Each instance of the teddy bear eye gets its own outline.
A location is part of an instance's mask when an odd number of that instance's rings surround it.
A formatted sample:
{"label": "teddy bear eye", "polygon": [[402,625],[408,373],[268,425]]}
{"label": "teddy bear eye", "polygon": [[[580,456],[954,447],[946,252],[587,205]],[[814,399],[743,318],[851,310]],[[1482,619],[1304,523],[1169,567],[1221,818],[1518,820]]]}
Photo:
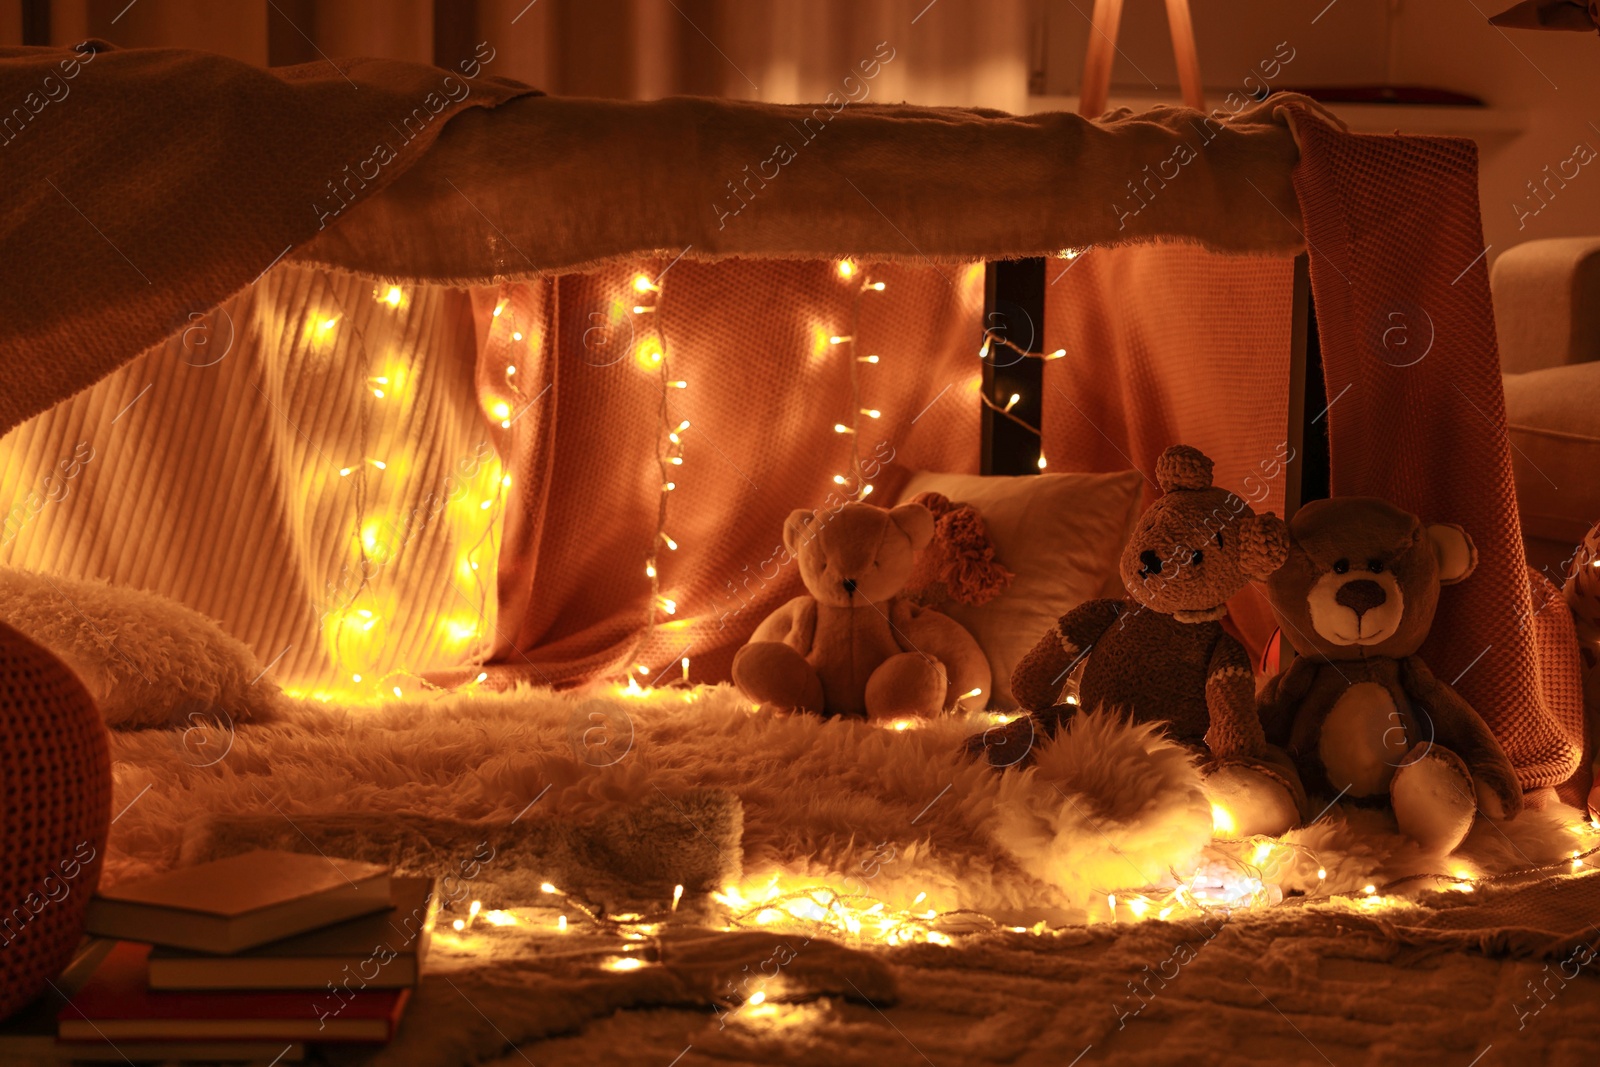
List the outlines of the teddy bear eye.
{"label": "teddy bear eye", "polygon": [[1190,563],[1197,566],[1203,562],[1203,550],[1195,550],[1191,556]]}
{"label": "teddy bear eye", "polygon": [[1335,561],[1332,568],[1334,573],[1342,575],[1348,572],[1350,568],[1350,564],[1348,559],[1340,559]]}
{"label": "teddy bear eye", "polygon": [[1225,547],[1223,534],[1221,531],[1217,531],[1214,536],[1215,542],[1219,548]]}
{"label": "teddy bear eye", "polygon": [[1368,570],[1375,574],[1382,573],[1384,569],[1384,564],[1382,560],[1378,559],[1371,559],[1367,562]]}

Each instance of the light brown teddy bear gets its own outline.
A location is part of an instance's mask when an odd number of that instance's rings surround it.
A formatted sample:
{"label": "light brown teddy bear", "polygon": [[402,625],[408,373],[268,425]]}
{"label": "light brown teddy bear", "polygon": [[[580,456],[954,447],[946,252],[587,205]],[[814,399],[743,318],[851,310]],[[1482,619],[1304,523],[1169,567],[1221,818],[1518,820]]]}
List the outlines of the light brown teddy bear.
{"label": "light brown teddy bear", "polygon": [[1269,739],[1287,748],[1308,790],[1333,798],[1388,800],[1401,831],[1432,851],[1450,852],[1464,839],[1479,808],[1495,819],[1515,816],[1524,802],[1512,763],[1482,718],[1446,683],[1434,677],[1417,653],[1431,627],[1441,586],[1465,580],[1476,566],[1476,550],[1464,530],[1451,524],[1424,524],[1416,516],[1376,498],[1344,497],[1307,503],[1289,523],[1292,544],[1287,563],[1268,581],[1268,595],[1286,638],[1300,656],[1262,690],[1261,711]]}
{"label": "light brown teddy bear", "polygon": [[[971,740],[969,750],[985,750],[990,762],[1005,767],[1028,759],[1036,730],[1050,736],[1079,708],[1107,707],[1127,711],[1134,722],[1162,722],[1174,738],[1209,754],[1207,785],[1221,833],[1280,833],[1299,823],[1305,798],[1286,756],[1269,748],[1256,712],[1254,676],[1245,647],[1222,627],[1227,601],[1251,581],[1266,578],[1286,558],[1287,538],[1283,522],[1271,514],[1259,516],[1232,492],[1212,486],[1212,461],[1197,449],[1179,444],[1166,450],[1157,462],[1157,481],[1164,493],[1141,517],[1120,561],[1121,576],[1130,598],[1089,600],[1066,614],[1017,666],[1011,679],[1013,694],[1030,716]],[[1070,675],[1082,664],[1077,704],[1058,705]]]}
{"label": "light brown teddy bear", "polygon": [[890,510],[851,501],[832,511],[795,510],[784,524],[783,540],[788,559],[796,559],[808,594],[794,598],[765,619],[732,662],[733,679],[745,696],[770,708],[883,719],[934,715],[963,701],[976,710],[986,703],[991,682],[987,658],[971,635],[957,622],[932,609],[914,607],[899,596],[912,572],[917,554],[934,534],[934,516],[921,504],[904,504]]}

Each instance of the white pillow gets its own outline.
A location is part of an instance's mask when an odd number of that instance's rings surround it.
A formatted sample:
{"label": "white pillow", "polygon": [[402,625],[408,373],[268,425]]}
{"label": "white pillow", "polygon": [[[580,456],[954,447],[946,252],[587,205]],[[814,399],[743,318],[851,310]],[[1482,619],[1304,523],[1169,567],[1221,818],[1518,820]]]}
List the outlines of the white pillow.
{"label": "white pillow", "polygon": [[984,650],[994,674],[990,708],[1007,709],[1015,706],[1009,683],[1014,666],[1064,614],[1086,600],[1120,593],[1117,562],[1140,512],[1143,479],[1136,470],[1111,473],[1061,473],[1020,476],[985,476],[916,472],[900,495],[903,503],[924,492],[936,492],[977,509],[994,544],[996,559],[1016,576],[1006,591],[981,606],[947,602],[936,607],[965,626]]}
{"label": "white pillow", "polygon": [[157,593],[99,582],[55,576],[11,568],[0,568],[0,619],[49,650],[76,673],[97,704],[104,722],[110,727],[191,727],[197,715],[208,722],[271,720],[287,698],[265,674],[252,651],[209,618]]}

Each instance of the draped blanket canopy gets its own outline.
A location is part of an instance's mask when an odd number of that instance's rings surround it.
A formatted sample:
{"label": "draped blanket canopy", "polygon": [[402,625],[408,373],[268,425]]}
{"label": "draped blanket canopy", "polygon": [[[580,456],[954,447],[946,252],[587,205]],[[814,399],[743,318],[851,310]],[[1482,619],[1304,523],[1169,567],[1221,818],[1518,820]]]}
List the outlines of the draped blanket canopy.
{"label": "draped blanket canopy", "polygon": [[[693,648],[697,677],[713,681],[762,615],[797,589],[793,568],[768,567],[783,514],[821,501],[852,454],[831,425],[849,413],[851,369],[830,358],[826,338],[856,326],[858,350],[883,353],[866,401],[883,416],[856,448],[881,460],[886,495],[907,468],[976,472],[981,273],[974,261],[1085,249],[1050,285],[1045,342],[1074,356],[1047,365],[1043,444],[1053,469],[1150,469],[1160,447],[1180,438],[1217,456],[1219,481],[1237,488],[1282,453],[1294,253],[1308,251],[1323,343],[1334,492],[1374,494],[1470,531],[1485,561],[1471,581],[1447,591],[1426,655],[1498,729],[1530,787],[1561,783],[1576,769],[1583,731],[1569,621],[1535,601],[1522,563],[1470,142],[1436,138],[1352,136],[1303,98],[1277,97],[1234,114],[1169,108],[1102,119],[828,102],[791,107],[691,99],[630,103],[551,98],[494,77],[492,50],[458,72],[369,59],[263,71],[207,54],[86,47],[0,50],[0,156],[12,194],[1,214],[0,484],[25,506],[8,528],[0,562],[153,587],[218,617],[286,677],[318,687],[363,670],[460,670],[571,685],[642,663],[654,674]],[[651,328],[688,385],[673,413],[696,426],[670,516],[680,549],[663,576],[683,611],[639,643],[651,591],[642,568],[657,532],[659,384],[635,365],[634,272],[665,280]],[[858,308],[830,262],[849,255],[887,288]],[[1393,315],[1428,341],[1396,359]],[[1265,506],[1283,506],[1282,479],[1266,478]]]}

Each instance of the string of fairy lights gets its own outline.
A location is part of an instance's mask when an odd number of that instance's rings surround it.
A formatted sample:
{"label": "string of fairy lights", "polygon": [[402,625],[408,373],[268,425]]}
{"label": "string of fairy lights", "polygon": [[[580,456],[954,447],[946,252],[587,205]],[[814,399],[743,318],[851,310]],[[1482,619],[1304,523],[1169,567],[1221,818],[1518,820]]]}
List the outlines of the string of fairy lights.
{"label": "string of fairy lights", "polygon": [[[1448,873],[1415,874],[1353,893],[1325,891],[1327,873],[1313,849],[1296,842],[1259,837],[1213,842],[1200,869],[1164,884],[1108,892],[1085,913],[1088,921],[1182,920],[1216,913],[1341,901],[1357,911],[1382,911],[1408,905],[1390,892],[1413,882],[1433,881],[1443,889],[1464,892],[1508,880],[1558,872],[1585,874],[1600,845],[1575,851],[1557,863],[1494,875],[1478,875],[1461,864]],[[775,874],[764,885],[728,886],[711,897],[722,909],[723,929],[793,929],[891,946],[919,943],[950,945],[957,934],[1049,932],[1043,922],[1027,928],[1003,925],[987,915],[966,908],[936,909],[923,893],[901,906],[862,892],[843,892],[812,880],[789,880]],[[347,630],[369,633],[384,621],[372,597],[372,562],[388,563],[399,548],[371,528],[368,514],[377,479],[391,471],[393,442],[374,435],[375,406],[399,402],[416,381],[416,366],[401,362],[374,365],[362,322],[333,295],[339,313],[310,323],[315,337],[326,336],[347,322],[361,356],[356,362],[373,400],[358,420],[355,453],[337,474],[352,490],[358,580],[337,617],[333,652],[341,664]],[[669,533],[670,502],[686,458],[685,437],[692,424],[675,413],[673,401],[689,383],[675,375],[663,317],[664,281],[641,273],[632,282],[641,302],[631,308],[636,322],[650,324],[635,353],[638,364],[655,375],[657,423],[655,462],[660,481],[654,531],[643,567],[650,584],[644,622],[629,660],[680,606],[664,593],[663,554],[680,549]],[[866,499],[874,487],[859,476],[861,419],[881,419],[883,412],[862,402],[862,368],[879,364],[880,356],[857,351],[865,299],[886,289],[847,258],[835,264],[839,278],[853,284],[848,333],[828,336],[828,344],[848,356],[851,412],[832,429],[849,440],[850,474],[832,478],[856,500]],[[561,907],[553,929],[566,934],[570,915],[593,930],[637,942],[647,940],[677,912],[685,889],[679,884],[660,913],[606,915],[547,883],[541,888]],[[475,557],[487,545],[493,559],[511,478],[494,465],[488,493],[471,510],[484,513],[482,526],[463,554],[461,575],[476,583],[479,620],[486,617],[488,589]],[[486,413],[507,432],[530,403],[515,360],[507,357],[501,378],[485,403]],[[493,307],[490,341],[512,354],[527,339],[512,300],[502,299]],[[1271,878],[1290,862],[1315,866],[1316,889],[1286,896]],[[479,921],[489,926],[518,925],[509,912],[483,911],[474,901],[466,916],[451,923],[456,934],[467,934]],[[1029,359],[1056,360],[1066,352],[1029,353],[995,331],[986,331],[978,355],[986,359],[998,345]],[[985,405],[1038,435],[1039,431],[1011,411],[1021,399],[1015,393],[1003,404],[979,392]],[[398,312],[408,300],[404,291],[392,285],[373,292],[378,303]],[[648,964],[639,956],[619,956],[606,966],[623,971]],[[391,670],[375,683],[380,691],[404,695]],[[681,676],[667,685],[688,685],[689,658],[683,655]],[[649,694],[655,686],[640,686],[630,670],[628,689]],[[1574,831],[1592,835],[1599,827],[1589,822]],[[476,663],[485,650],[481,640],[472,653]],[[365,674],[354,670],[351,679],[361,685]],[[639,678],[652,670],[641,664]]]}
{"label": "string of fairy lights", "polygon": [[[355,454],[337,469],[340,482],[350,487],[355,580],[348,588],[342,578],[351,572],[347,563],[324,620],[331,621],[330,654],[336,668],[347,671],[350,684],[402,699],[405,685],[421,681],[405,667],[382,666],[384,613],[375,596],[374,580],[437,515],[419,519],[415,508],[399,524],[370,518],[373,501],[386,496],[375,479],[409,474],[410,456],[395,469],[396,433],[383,437],[373,431],[382,406],[414,402],[418,371],[414,361],[392,356],[380,365],[367,337],[364,316],[355,314],[332,284],[327,292],[335,313],[313,319],[307,326],[314,344],[330,342],[341,325],[348,329],[357,358],[353,361],[372,401],[358,409]],[[489,494],[477,500],[475,510],[484,514],[460,557],[459,577],[473,583],[472,620],[449,616],[442,621],[447,641],[468,643],[465,661],[478,665],[489,648],[481,624],[487,619],[491,587],[481,569],[479,555],[497,558],[499,532],[511,479],[498,464],[478,455],[491,481]],[[512,403],[521,401],[514,364],[507,362],[507,399],[493,399],[488,406],[504,430],[512,426]],[[382,286],[372,292],[376,302],[394,313],[404,308],[411,298],[399,286]],[[455,483],[438,510],[449,507],[458,488],[465,496],[466,486]],[[492,314],[498,321],[507,304],[498,302]],[[522,331],[511,328],[511,341],[523,341]],[[382,424],[391,423],[390,412],[381,412]],[[487,678],[480,672],[472,685]]]}
{"label": "string of fairy lights", "polygon": [[[643,624],[623,661],[628,666],[623,692],[634,697],[653,691],[675,664],[682,672],[664,683],[670,687],[690,684],[689,644],[663,669],[636,661],[663,623],[679,613],[679,603],[663,591],[663,552],[676,553],[680,544],[669,533],[669,506],[685,461],[685,436],[693,424],[673,413],[673,399],[678,391],[688,389],[688,380],[674,375],[673,361],[666,333],[664,307],[665,271],[653,278],[640,271],[631,282],[641,301],[630,308],[637,321],[650,323],[636,345],[635,362],[656,377],[658,424],[655,454],[659,484],[655,526],[644,563],[645,576],[650,583]],[[861,368],[881,363],[879,354],[858,355],[857,347],[864,297],[885,291],[887,284],[864,275],[853,259],[837,261],[836,276],[854,285],[850,310],[850,333],[829,335],[828,348],[842,348],[848,358],[850,390],[849,420],[834,422],[833,431],[848,438],[850,474],[834,474],[833,483],[846,489],[854,500],[863,500],[873,492],[873,486],[859,475],[862,469],[860,454],[861,417],[878,420],[883,411],[865,406],[862,400]]]}

